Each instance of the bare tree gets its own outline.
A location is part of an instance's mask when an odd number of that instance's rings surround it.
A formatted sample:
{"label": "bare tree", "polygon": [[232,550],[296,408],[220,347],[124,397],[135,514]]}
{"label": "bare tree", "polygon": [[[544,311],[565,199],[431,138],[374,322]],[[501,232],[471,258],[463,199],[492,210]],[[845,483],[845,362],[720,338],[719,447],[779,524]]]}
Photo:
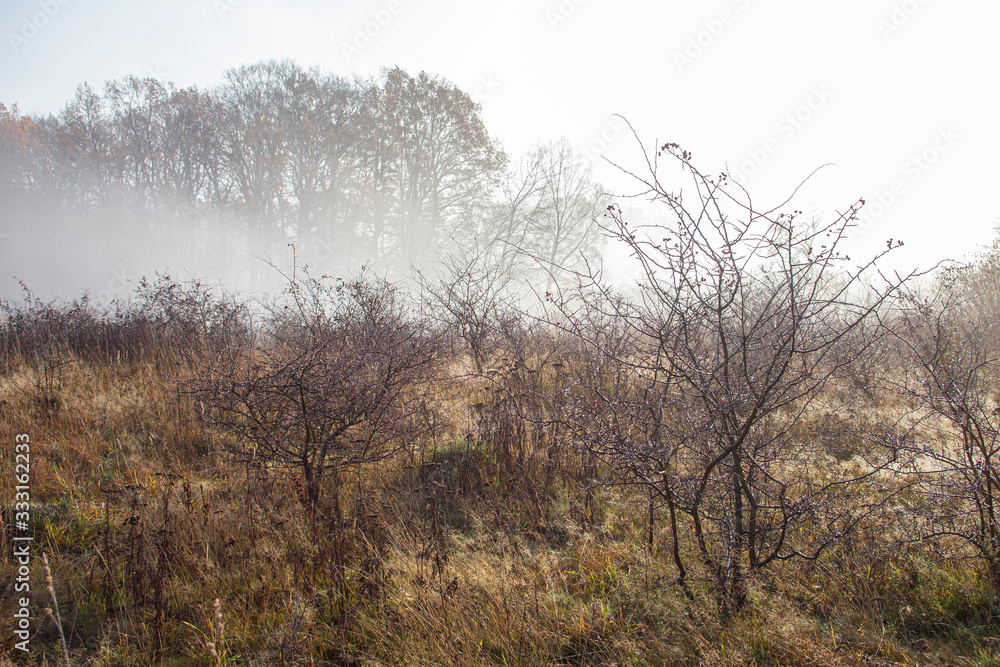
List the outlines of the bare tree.
{"label": "bare tree", "polygon": [[552,292],[559,278],[598,260],[605,240],[597,221],[609,201],[592,178],[590,167],[573,149],[565,138],[558,141],[539,145],[524,156],[519,169],[509,173],[501,193],[502,198],[491,224],[491,237],[499,240],[514,251],[523,272],[542,277],[545,292]]}
{"label": "bare tree", "polygon": [[500,186],[498,199],[494,205],[491,215],[487,217],[479,236],[494,249],[498,263],[509,265],[517,263],[524,264],[524,250],[527,246],[527,238],[529,231],[537,226],[539,218],[544,214],[542,160],[541,152],[536,150],[523,155],[517,165],[510,168]]}
{"label": "bare tree", "polygon": [[120,170],[120,181],[125,186],[127,205],[136,221],[148,223],[147,214],[156,204],[156,198],[163,196],[164,148],[167,126],[165,110],[172,91],[154,78],[142,78],[131,76],[118,81],[111,81],[106,84],[104,101],[108,105],[110,128],[115,140],[117,163]]}
{"label": "bare tree", "polygon": [[115,162],[113,138],[104,102],[96,91],[86,83],[77,88],[76,93],[58,117],[40,118],[37,123],[44,133],[44,141],[39,172],[34,184],[46,191],[46,195],[65,203],[85,210],[114,203],[119,170]]}
{"label": "bare tree", "polygon": [[28,172],[26,163],[28,151],[32,143],[32,133],[36,129],[30,118],[21,114],[16,104],[9,108],[0,102],[0,192],[5,193],[5,198],[10,196],[11,189],[25,187],[24,179]]}
{"label": "bare tree", "polygon": [[394,224],[396,253],[418,265],[433,258],[436,249],[452,235],[463,235],[485,206],[490,192],[497,183],[507,158],[491,138],[481,118],[479,104],[454,84],[423,72],[414,77],[399,68],[383,70],[383,82],[378,92],[378,120],[376,141],[388,138],[392,149],[390,166],[396,206]]}
{"label": "bare tree", "polygon": [[289,98],[281,120],[285,127],[289,152],[288,175],[293,203],[295,207],[296,246],[316,261],[352,266],[352,256],[357,249],[356,211],[349,203],[348,198],[357,176],[352,170],[357,162],[358,142],[363,130],[359,125],[362,86],[336,76],[323,74],[316,70],[303,71],[298,70],[284,82]]}
{"label": "bare tree", "polygon": [[533,225],[529,226],[527,242],[533,256],[542,259],[547,275],[546,292],[551,292],[558,277],[563,271],[577,269],[598,258],[604,242],[597,220],[605,208],[607,201],[599,186],[593,182],[590,168],[564,139],[539,148],[542,179],[543,215],[535,218]]}
{"label": "bare tree", "polygon": [[[288,155],[285,126],[281,122],[289,98],[284,83],[299,68],[289,61],[267,61],[226,71],[224,82],[215,93],[224,109],[221,146],[227,175],[233,184],[238,210],[246,226],[245,237],[252,251],[258,253],[269,251],[283,235],[289,213],[287,173]],[[262,277],[260,266],[251,264],[251,280],[256,284]]]}

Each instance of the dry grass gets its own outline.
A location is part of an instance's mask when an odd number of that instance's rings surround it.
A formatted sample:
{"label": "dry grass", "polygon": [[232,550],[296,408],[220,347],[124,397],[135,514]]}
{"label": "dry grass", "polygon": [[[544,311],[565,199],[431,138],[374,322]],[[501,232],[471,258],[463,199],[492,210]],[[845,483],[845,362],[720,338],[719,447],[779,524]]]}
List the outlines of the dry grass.
{"label": "dry grass", "polygon": [[[75,665],[616,665],[986,665],[997,661],[992,601],[972,564],[936,562],[917,548],[896,549],[890,526],[874,523],[814,563],[786,563],[753,583],[750,605],[737,618],[723,621],[701,573],[691,572],[695,601],[689,601],[676,587],[661,515],[651,552],[647,547],[647,500],[629,488],[602,487],[587,495],[576,480],[572,456],[561,456],[559,469],[546,477],[543,452],[534,450],[535,435],[523,431],[522,457],[502,461],[503,448],[476,438],[489,396],[486,384],[473,380],[438,386],[428,397],[440,403],[439,424],[419,449],[367,469],[344,472],[336,505],[309,515],[294,477],[278,469],[236,462],[223,454],[226,436],[209,431],[200,420],[201,409],[176,389],[182,367],[140,362],[84,362],[72,357],[60,366],[57,411],[40,404],[30,367],[8,375],[0,388],[0,431],[31,434],[34,553],[48,552],[71,662]],[[28,656],[7,652],[13,664],[63,664],[59,630],[40,611],[52,604],[42,582],[39,556],[31,592],[38,630]],[[491,413],[488,433],[494,438],[511,437],[509,414]],[[0,602],[9,618],[14,596],[9,589]],[[11,475],[5,475],[0,493],[13,498]],[[4,579],[12,582],[15,564],[6,559]],[[3,548],[10,554],[9,528]]]}

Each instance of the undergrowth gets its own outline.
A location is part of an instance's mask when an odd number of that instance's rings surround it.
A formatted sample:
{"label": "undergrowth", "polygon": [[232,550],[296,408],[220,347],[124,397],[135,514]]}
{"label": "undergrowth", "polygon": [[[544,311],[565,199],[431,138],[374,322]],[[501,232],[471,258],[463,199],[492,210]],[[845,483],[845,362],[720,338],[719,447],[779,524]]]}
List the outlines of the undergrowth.
{"label": "undergrowth", "polygon": [[[371,465],[343,467],[319,504],[311,503],[295,471],[262,458],[235,456],[234,435],[211,428],[204,418],[206,407],[183,389],[198,367],[187,352],[88,354],[65,348],[55,364],[10,347],[0,385],[0,427],[12,462],[14,433],[31,435],[32,635],[28,654],[14,649],[15,638],[5,630],[5,660],[14,664],[63,665],[59,626],[42,611],[52,604],[42,578],[41,552],[47,553],[72,665],[758,665],[991,665],[1000,660],[996,601],[976,563],[939,559],[883,517],[861,526],[815,560],[785,563],[751,580],[748,605],[734,617],[721,613],[707,574],[692,566],[689,597],[677,586],[665,509],[636,487],[610,485],[597,464],[567,448],[524,413],[531,407],[492,387],[526,387],[547,372],[537,350],[506,370],[506,384],[483,377],[453,377],[426,388],[425,401],[436,405],[433,423],[413,445]],[[4,508],[2,616],[10,619],[15,605],[12,506]],[[843,461],[864,444],[852,433],[832,433],[832,421],[817,416],[813,436],[830,440],[833,460]],[[694,539],[682,531],[681,550],[696,564]],[[14,498],[13,475],[3,476],[0,494]]]}

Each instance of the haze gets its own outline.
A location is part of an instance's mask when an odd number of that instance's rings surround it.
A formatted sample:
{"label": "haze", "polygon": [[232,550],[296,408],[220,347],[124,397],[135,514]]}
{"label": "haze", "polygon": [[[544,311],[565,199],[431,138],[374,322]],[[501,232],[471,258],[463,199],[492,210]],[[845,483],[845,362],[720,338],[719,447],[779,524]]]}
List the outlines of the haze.
{"label": "haze", "polygon": [[[946,258],[960,259],[991,239],[999,214],[990,190],[996,179],[998,77],[1000,69],[994,34],[1000,7],[988,3],[898,1],[819,3],[732,1],[698,4],[574,0],[488,4],[402,0],[350,3],[177,0],[167,4],[81,0],[15,0],[0,7],[0,102],[38,121],[61,115],[85,81],[105,100],[107,82],[147,77],[212,94],[225,84],[227,72],[268,62],[292,63],[303,71],[385,91],[383,68],[396,68],[416,81],[422,71],[441,86],[452,85],[478,104],[490,148],[507,155],[507,164],[495,174],[477,174],[479,191],[443,213],[432,235],[368,236],[372,245],[347,259],[303,247],[302,228],[278,220],[270,246],[237,243],[224,250],[205,251],[207,231],[192,248],[181,229],[165,226],[166,214],[97,216],[83,229],[73,210],[38,212],[39,200],[55,207],[56,191],[38,191],[30,206],[8,197],[0,214],[0,298],[14,296],[19,277],[43,297],[122,293],[156,271],[209,277],[255,289],[267,270],[265,258],[282,268],[290,265],[289,241],[319,270],[343,270],[363,261],[384,273],[401,275],[409,265],[432,265],[436,242],[459,236],[467,246],[485,244],[484,234],[499,234],[494,223],[516,168],[569,147],[580,174],[603,193],[631,193],[636,184],[609,163],[642,171],[642,149],[616,114],[628,119],[645,148],[667,141],[680,143],[706,172],[728,171],[766,208],[782,201],[816,168],[827,164],[799,191],[791,206],[817,216],[834,215],[862,197],[869,203],[852,238],[853,252],[883,248],[888,238],[906,240],[906,251],[895,255],[900,266],[928,266]],[[246,216],[246,197],[236,192],[223,213],[201,211],[198,224],[209,230],[217,219]],[[605,200],[587,188],[574,229],[581,229]],[[329,231],[333,213],[315,209],[308,229]],[[375,229],[351,216],[353,228]],[[552,227],[549,213],[538,225]]]}

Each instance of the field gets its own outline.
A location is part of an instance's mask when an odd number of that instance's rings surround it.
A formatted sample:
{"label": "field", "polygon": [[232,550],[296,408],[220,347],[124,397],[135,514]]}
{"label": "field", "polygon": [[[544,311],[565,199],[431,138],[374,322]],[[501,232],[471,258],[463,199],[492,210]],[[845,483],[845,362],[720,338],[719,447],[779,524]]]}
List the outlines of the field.
{"label": "field", "polygon": [[[902,382],[867,384],[861,371],[828,379],[812,401],[786,403],[766,426],[784,439],[763,437],[753,461],[772,451],[768,474],[788,477],[782,497],[817,500],[782,532],[781,557],[755,568],[753,549],[771,538],[735,544],[708,527],[702,552],[692,521],[724,525],[725,491],[709,496],[703,512],[683,493],[698,461],[695,448],[670,454],[661,478],[649,478],[648,456],[627,463],[587,438],[631,413],[627,434],[643,430],[631,408],[596,409],[600,387],[618,387],[617,399],[630,396],[616,374],[623,364],[642,371],[638,353],[595,361],[564,326],[505,320],[476,358],[466,340],[441,327],[414,328],[388,285],[360,280],[315,292],[295,316],[252,316],[244,305],[195,286],[164,283],[143,293],[132,310],[105,311],[87,304],[8,303],[0,400],[0,433],[4,433],[4,618],[15,617],[16,537],[31,534],[29,653],[14,649],[19,638],[4,630],[5,656],[15,664],[73,665],[991,665],[1000,661],[995,590],[987,559],[955,538],[928,537],[942,520],[957,535],[975,507],[952,492],[949,508],[924,485],[928,461],[907,468],[904,445],[882,462],[885,434],[955,446],[963,436],[898,390]],[[14,523],[15,437],[27,433],[30,453],[30,527]],[[293,456],[304,428],[304,443],[334,442],[322,465]],[[680,425],[697,405],[663,406],[662,428]],[[387,317],[363,336],[353,304]],[[822,480],[851,475],[857,481],[834,493]],[[300,324],[325,322],[323,334]],[[758,520],[761,535],[774,519]]]}

